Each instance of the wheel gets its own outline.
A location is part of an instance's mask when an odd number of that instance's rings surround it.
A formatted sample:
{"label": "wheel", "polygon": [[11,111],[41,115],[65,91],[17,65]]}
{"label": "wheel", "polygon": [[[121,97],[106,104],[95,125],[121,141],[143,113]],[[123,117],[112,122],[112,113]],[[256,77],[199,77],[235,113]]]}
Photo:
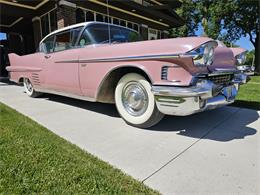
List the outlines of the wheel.
{"label": "wheel", "polygon": [[143,128],[148,128],[158,123],[162,119],[164,115],[159,111],[154,100],[154,96],[151,91],[151,86],[149,82],[142,76],[138,74],[134,73],[130,73],[123,76],[119,81],[116,87],[115,94],[115,101],[117,109],[122,118],[129,124],[136,127]]}
{"label": "wheel", "polygon": [[25,91],[29,97],[33,97],[33,98],[37,97],[41,95],[41,93],[35,91],[32,84],[28,78],[24,78],[23,81],[23,83]]}

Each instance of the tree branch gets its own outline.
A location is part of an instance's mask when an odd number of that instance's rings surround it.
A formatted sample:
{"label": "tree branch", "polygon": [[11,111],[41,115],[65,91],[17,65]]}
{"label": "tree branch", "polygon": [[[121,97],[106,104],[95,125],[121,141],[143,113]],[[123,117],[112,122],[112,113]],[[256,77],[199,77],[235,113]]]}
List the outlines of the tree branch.
{"label": "tree branch", "polygon": [[251,33],[252,32],[248,33],[250,38],[251,43],[255,46],[256,42],[253,40],[253,37]]}

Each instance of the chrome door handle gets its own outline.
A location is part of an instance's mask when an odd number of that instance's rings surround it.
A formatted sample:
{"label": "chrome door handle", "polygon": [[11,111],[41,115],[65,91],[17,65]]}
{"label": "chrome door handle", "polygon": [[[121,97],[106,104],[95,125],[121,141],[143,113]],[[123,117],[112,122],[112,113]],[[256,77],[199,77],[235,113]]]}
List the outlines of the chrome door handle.
{"label": "chrome door handle", "polygon": [[45,55],[44,57],[47,59],[51,57],[50,55]]}

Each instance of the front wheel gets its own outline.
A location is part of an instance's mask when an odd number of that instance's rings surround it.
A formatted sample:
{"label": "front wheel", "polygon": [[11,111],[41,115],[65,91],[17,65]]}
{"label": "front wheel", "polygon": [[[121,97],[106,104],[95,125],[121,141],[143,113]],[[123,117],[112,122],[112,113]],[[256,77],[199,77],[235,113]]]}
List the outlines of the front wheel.
{"label": "front wheel", "polygon": [[123,76],[119,81],[116,87],[115,94],[115,101],[117,109],[122,118],[129,124],[141,128],[148,128],[158,123],[162,119],[164,115],[159,111],[154,100],[154,96],[151,91],[151,86],[149,82],[142,76],[138,74],[134,73],[130,73]]}
{"label": "front wheel", "polygon": [[29,97],[33,97],[33,98],[37,97],[41,95],[41,93],[35,91],[35,89],[34,89],[32,84],[28,78],[24,78],[23,81],[23,83],[25,91]]}

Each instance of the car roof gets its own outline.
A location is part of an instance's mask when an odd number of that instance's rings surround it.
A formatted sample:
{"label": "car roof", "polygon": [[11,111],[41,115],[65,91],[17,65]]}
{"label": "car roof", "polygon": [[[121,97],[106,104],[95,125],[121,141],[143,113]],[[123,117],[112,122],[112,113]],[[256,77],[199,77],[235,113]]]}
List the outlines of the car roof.
{"label": "car roof", "polygon": [[85,22],[72,25],[56,30],[50,33],[43,38],[40,42],[41,43],[48,37],[50,36],[58,33],[64,31],[74,28],[80,27],[84,27],[89,25],[92,24],[103,24],[108,25],[115,26],[127,29],[138,33],[138,32],[132,29],[122,26],[114,24],[107,23],[103,22],[89,21],[91,22]]}

